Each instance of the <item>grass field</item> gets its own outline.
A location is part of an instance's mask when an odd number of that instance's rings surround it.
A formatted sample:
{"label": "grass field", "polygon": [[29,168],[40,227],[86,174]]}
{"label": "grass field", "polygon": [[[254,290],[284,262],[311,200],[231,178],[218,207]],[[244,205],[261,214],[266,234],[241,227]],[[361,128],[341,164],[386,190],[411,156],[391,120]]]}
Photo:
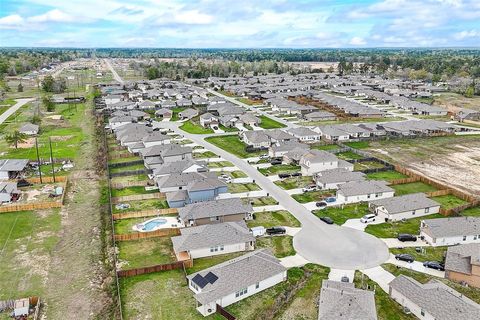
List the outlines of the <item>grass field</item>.
{"label": "grass field", "polygon": [[364,157],[352,151],[347,151],[345,152],[337,153],[336,156],[341,159],[346,160],[353,160],[360,159],[364,158]]}
{"label": "grass field", "polygon": [[257,206],[258,206],[277,205],[278,203],[273,197],[267,196],[269,197],[264,197],[246,198],[243,200],[246,202],[250,202],[254,207]]}
{"label": "grass field", "polygon": [[209,137],[204,140],[224,150],[241,158],[247,158],[251,157],[258,156],[265,153],[265,151],[247,152],[245,149],[247,145],[242,141],[241,141],[237,135],[228,135],[224,136],[214,137]]}
{"label": "grass field", "polygon": [[396,171],[385,171],[381,172],[377,172],[371,173],[366,174],[367,179],[375,180],[379,180],[392,181],[392,180],[408,178],[408,176]]}
{"label": "grass field", "polygon": [[405,221],[394,222],[390,222],[374,225],[368,225],[364,231],[368,233],[380,238],[392,238],[396,237],[401,233],[405,233],[418,235],[419,233],[420,224],[421,220],[437,218],[444,218],[444,216],[437,214],[430,215],[407,220]]}
{"label": "grass field", "polygon": [[361,161],[363,162],[358,162],[354,163],[354,171],[360,171],[372,169],[379,169],[384,168],[384,164],[381,163],[376,161]]}
{"label": "grass field", "polygon": [[256,248],[270,248],[275,256],[278,258],[282,258],[288,256],[295,255],[295,251],[293,247],[293,236],[274,236],[272,237],[266,237],[258,238],[256,242]]}
{"label": "grass field", "polygon": [[175,255],[173,251],[173,246],[170,237],[161,237],[157,238],[153,238],[131,241],[118,241],[117,246],[119,250],[118,259],[122,265],[122,269],[128,269],[151,266],[155,265],[168,263],[176,261]]}
{"label": "grass field", "polygon": [[164,200],[154,199],[150,199],[148,200],[130,201],[126,202],[124,202],[130,204],[130,208],[122,210],[116,209],[115,205],[114,207],[113,205],[113,213],[117,213],[128,212],[145,210],[156,209],[161,209],[168,208],[168,203]]}
{"label": "grass field", "polygon": [[442,196],[432,197],[431,199],[440,203],[443,208],[448,209],[464,205],[468,203],[468,202],[463,200],[459,198],[454,195],[444,195],[446,196]]}
{"label": "grass field", "polygon": [[217,155],[211,151],[207,151],[203,152],[196,152],[193,154],[193,158],[195,159],[210,158],[218,158],[218,155]]}
{"label": "grass field", "polygon": [[253,183],[229,183],[228,186],[228,192],[233,193],[245,193],[245,192],[261,190],[261,189],[257,184]]}
{"label": "grass field", "polygon": [[141,186],[131,186],[133,187],[128,187],[121,189],[112,189],[111,193],[112,197],[116,197],[134,195],[143,194],[154,193],[158,193],[158,190],[145,190],[145,187]]}
{"label": "grass field", "polygon": [[417,252],[415,247],[406,247],[404,248],[393,248],[389,251],[394,254],[399,254],[404,253],[412,255],[416,261],[422,261],[420,262],[429,261],[436,261],[443,262],[446,253],[447,247],[422,247],[426,252]]}
{"label": "grass field", "polygon": [[260,122],[259,127],[266,129],[270,129],[283,128],[287,126],[270,118],[266,116],[262,115],[260,115],[259,117],[261,120],[261,124]]}
{"label": "grass field", "polygon": [[286,173],[299,172],[300,170],[300,166],[294,165],[276,165],[266,168],[261,168],[257,170],[266,176],[272,175],[276,175],[282,173]]}
{"label": "grass field", "polygon": [[182,130],[189,133],[196,134],[207,134],[214,133],[214,131],[212,129],[203,127],[198,123],[191,120],[184,122],[182,126],[178,127]]}
{"label": "grass field", "polygon": [[335,224],[339,225],[343,225],[347,220],[351,219],[360,218],[367,213],[368,205],[366,204],[353,204],[349,205],[345,205],[343,209],[340,207],[328,207],[321,210],[316,210],[312,212],[318,217],[329,217],[333,220]]}
{"label": "grass field", "polygon": [[430,192],[438,190],[434,187],[425,183],[421,182],[414,182],[412,183],[400,184],[391,186],[395,191],[395,195],[397,196],[414,193],[425,192]]}
{"label": "grass field", "polygon": [[306,176],[303,176],[299,177],[294,177],[288,178],[281,180],[275,181],[274,183],[283,189],[287,190],[306,187],[307,186],[314,183],[312,179],[312,177]]}
{"label": "grass field", "polygon": [[292,195],[293,198],[297,201],[301,203],[306,203],[315,201],[319,201],[325,198],[326,197],[335,196],[335,191],[333,190],[322,190],[318,191],[315,191]]}
{"label": "grass field", "polygon": [[301,225],[299,221],[292,215],[288,211],[284,210],[275,211],[257,212],[254,213],[255,219],[246,222],[249,228],[259,226],[263,226],[267,228],[275,226],[300,227]]}
{"label": "grass field", "polygon": [[346,145],[352,148],[359,149],[367,149],[370,145],[371,144],[367,141],[356,141],[352,142],[348,142],[344,143]]}

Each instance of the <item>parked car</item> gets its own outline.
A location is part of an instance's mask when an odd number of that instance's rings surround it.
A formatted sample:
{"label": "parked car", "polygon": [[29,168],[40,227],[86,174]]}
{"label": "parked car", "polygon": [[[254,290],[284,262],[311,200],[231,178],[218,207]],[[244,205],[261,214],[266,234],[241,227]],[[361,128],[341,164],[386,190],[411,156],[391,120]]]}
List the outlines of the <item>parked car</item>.
{"label": "parked car", "polygon": [[258,227],[253,227],[249,229],[254,237],[259,237],[265,235],[266,230],[265,227],[261,226],[256,226]]}
{"label": "parked car", "polygon": [[278,165],[282,164],[282,160],[277,159],[273,159],[270,163],[272,164],[270,165]]}
{"label": "parked car", "polygon": [[336,198],[334,197],[326,197],[328,198],[324,199],[325,202],[330,203],[336,202]]}
{"label": "parked car", "polygon": [[286,178],[291,177],[291,174],[287,173],[280,173],[279,176],[279,178],[283,179]]}
{"label": "parked car", "polygon": [[409,234],[399,234],[397,237],[398,240],[402,242],[413,241],[417,241],[417,237],[413,235]]}
{"label": "parked car", "polygon": [[309,185],[309,186],[302,188],[302,192],[307,192],[316,191],[317,189],[316,185]]}
{"label": "parked car", "polygon": [[18,187],[23,187],[32,186],[32,183],[31,183],[24,179],[20,179],[19,181],[18,179],[17,186]]}
{"label": "parked car", "polygon": [[330,217],[324,216],[326,217],[320,217],[320,221],[321,220],[327,224],[334,224],[334,222]]}
{"label": "parked car", "polygon": [[302,176],[302,173],[300,172],[295,172],[290,174],[292,175],[290,176],[295,177]]}
{"label": "parked car", "polygon": [[341,282],[348,283],[350,281],[348,276],[342,276],[341,278]]}
{"label": "parked car", "polygon": [[116,204],[116,209],[119,210],[125,210],[129,208],[130,208],[130,204],[122,203],[118,204]]}
{"label": "parked car", "polygon": [[319,201],[321,202],[316,202],[316,207],[325,208],[328,204],[324,201]]}
{"label": "parked car", "polygon": [[263,154],[259,156],[259,159],[269,159],[270,157],[269,158],[268,154]]}
{"label": "parked car", "polygon": [[445,271],[444,265],[439,262],[435,261],[427,261],[423,263],[423,265],[424,267],[433,269],[441,271]]}
{"label": "parked car", "polygon": [[374,214],[367,214],[363,216],[360,220],[360,222],[365,223],[367,223],[372,222],[376,220],[376,215]]}
{"label": "parked car", "polygon": [[399,254],[395,255],[395,257],[396,260],[404,261],[410,263],[414,262],[415,260],[416,259],[412,256],[408,254]]}
{"label": "parked car", "polygon": [[278,226],[274,226],[276,227],[267,228],[266,231],[267,235],[275,235],[284,234],[286,233],[286,229],[284,227]]}

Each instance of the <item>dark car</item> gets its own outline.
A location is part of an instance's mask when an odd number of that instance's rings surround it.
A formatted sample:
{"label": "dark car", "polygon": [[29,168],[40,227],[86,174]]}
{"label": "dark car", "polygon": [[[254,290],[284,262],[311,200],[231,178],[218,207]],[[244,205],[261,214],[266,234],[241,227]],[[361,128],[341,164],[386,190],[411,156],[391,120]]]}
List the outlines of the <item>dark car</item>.
{"label": "dark car", "polygon": [[278,165],[282,164],[282,160],[278,159],[274,159],[270,162],[272,166],[273,165]]}
{"label": "dark car", "polygon": [[415,258],[412,256],[408,254],[397,254],[396,256],[395,254],[395,259],[402,261],[407,261],[405,262],[411,263],[415,261]]}
{"label": "dark car", "polygon": [[18,187],[23,187],[32,186],[32,184],[26,180],[24,179],[20,179],[19,181],[18,179],[17,186]]}
{"label": "dark car", "polygon": [[298,172],[295,172],[290,175],[293,177],[302,176],[302,173]]}
{"label": "dark car", "polygon": [[327,206],[327,203],[324,201],[319,201],[321,202],[316,202],[316,206],[318,207],[322,207],[323,208]]}
{"label": "dark car", "polygon": [[439,262],[435,261],[427,261],[423,263],[423,265],[424,267],[433,269],[441,271],[445,271],[444,265]]}
{"label": "dark car", "polygon": [[321,220],[327,224],[331,224],[330,225],[334,223],[334,221],[329,217],[320,217],[320,221]]}
{"label": "dark car", "polygon": [[279,179],[280,177],[281,179],[291,177],[292,175],[288,173],[280,173],[279,175]]}
{"label": "dark car", "polygon": [[270,235],[275,235],[284,234],[286,233],[286,229],[284,227],[280,227],[276,226],[276,227],[267,228],[266,231],[267,234]]}
{"label": "dark car", "polygon": [[409,234],[399,234],[397,238],[398,240],[402,242],[413,241],[417,241],[417,237],[413,235]]}

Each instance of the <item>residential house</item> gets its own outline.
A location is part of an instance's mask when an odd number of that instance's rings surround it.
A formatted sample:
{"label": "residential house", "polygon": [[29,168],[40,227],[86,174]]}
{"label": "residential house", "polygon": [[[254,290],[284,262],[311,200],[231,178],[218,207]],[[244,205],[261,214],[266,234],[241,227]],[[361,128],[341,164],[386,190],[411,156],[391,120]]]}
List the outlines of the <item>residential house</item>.
{"label": "residential house", "polygon": [[17,189],[17,183],[15,182],[4,182],[0,181],[0,204],[13,202],[15,201],[20,197],[21,191]]}
{"label": "residential house", "polygon": [[336,115],[330,112],[324,111],[313,111],[315,112],[308,113],[303,116],[305,120],[310,122],[321,121],[333,121],[337,119]]}
{"label": "residential house", "polygon": [[422,220],[420,228],[420,235],[423,236],[426,242],[433,246],[442,246],[471,243],[480,243],[480,217],[470,217],[467,216],[463,217],[441,218],[434,219]]}
{"label": "residential house", "polygon": [[32,136],[37,135],[39,131],[39,125],[34,124],[30,123],[25,123],[19,128],[19,132],[27,135]]}
{"label": "residential house", "polygon": [[414,193],[405,195],[373,201],[369,202],[369,209],[376,214],[384,216],[390,221],[399,221],[423,216],[438,213],[440,209],[440,204],[437,202],[429,198],[423,193]]}
{"label": "residential house", "polygon": [[204,270],[187,276],[189,288],[194,292],[194,297],[197,302],[197,309],[202,315],[207,316],[216,312],[217,306],[226,307],[271,287],[287,279],[287,270],[273,254],[268,249],[264,249],[254,251]]}
{"label": "residential house", "polygon": [[149,100],[144,100],[138,104],[138,108],[142,110],[150,110],[155,109],[156,105],[155,103]]}
{"label": "residential house", "polygon": [[[166,195],[168,206],[178,208],[188,204],[215,200],[221,193],[226,193],[228,189],[227,185],[222,181],[217,178],[210,175],[205,178],[200,178],[196,176],[184,186],[180,186],[177,191],[168,192]],[[190,173],[184,173],[183,175],[187,175]]]}
{"label": "residential house", "polygon": [[327,140],[334,141],[344,141],[349,140],[350,137],[349,134],[342,130],[337,129],[335,126],[331,125],[325,125],[323,126],[316,127],[312,130],[319,133],[320,133],[323,138]]}
{"label": "residential house", "polygon": [[289,141],[285,142],[278,142],[274,144],[269,147],[269,156],[272,157],[282,157],[289,152],[295,150],[301,150],[303,151],[302,155],[309,151],[309,147],[307,144],[296,141]]}
{"label": "residential house", "polygon": [[265,134],[264,130],[260,131],[244,131],[240,133],[240,136],[244,143],[255,148],[267,148],[271,146],[270,138]]}
{"label": "residential house", "polygon": [[446,254],[445,265],[445,276],[447,279],[473,287],[480,288],[480,243],[472,243],[466,244],[448,247]]}
{"label": "residential house", "polygon": [[161,108],[155,112],[155,115],[163,120],[168,121],[172,118],[173,112],[170,110],[165,108]]}
{"label": "residential house", "polygon": [[344,204],[375,200],[380,199],[389,198],[394,196],[394,189],[390,188],[385,181],[366,180],[368,181],[354,181],[339,185],[336,195],[338,203],[346,203]]}
{"label": "residential house", "polygon": [[209,224],[180,229],[181,235],[177,236],[171,238],[173,244],[173,248],[178,260],[194,259],[238,252],[254,250],[255,244],[255,238],[249,230],[244,220],[236,222],[229,222],[214,224]]}
{"label": "residential house", "polygon": [[208,112],[203,114],[199,116],[200,125],[206,128],[208,127],[217,126],[219,125],[219,118],[211,113]]}
{"label": "residential house", "polygon": [[346,162],[337,158],[334,154],[321,150],[312,149],[303,155],[300,160],[301,171],[303,175],[312,175],[319,172],[331,169],[335,169],[340,167],[344,167],[353,172],[353,165]]}
{"label": "residential house", "polygon": [[187,227],[188,226],[211,224],[226,222],[232,222],[252,219],[253,209],[250,204],[245,204],[240,198],[230,198],[224,199],[189,204],[184,207],[179,209],[179,217]]}
{"label": "residential house", "polygon": [[191,160],[184,160],[164,163],[150,166],[152,170],[154,176],[159,177],[177,173],[177,174],[181,173],[198,172],[207,172],[208,170],[205,163],[203,162]]}
{"label": "residential house", "polygon": [[[183,190],[191,183],[198,181],[202,181],[207,180],[207,182],[211,182],[212,186],[217,186],[217,181],[221,182],[220,181],[215,173],[209,172],[187,172],[185,173],[173,173],[169,175],[159,176],[154,178],[155,181],[159,188],[160,192],[169,192]],[[219,188],[225,186],[225,184],[221,185],[218,185]]]}
{"label": "residential house", "polygon": [[480,306],[462,294],[456,291],[438,280],[432,280],[427,283],[423,284],[407,276],[400,275],[389,283],[389,296],[420,319],[433,320],[450,320],[454,319],[471,320],[476,320],[480,318]]}
{"label": "residential house", "polygon": [[179,115],[180,119],[184,120],[187,119],[191,119],[197,116],[198,114],[198,110],[189,108],[191,109],[186,109],[180,112],[179,111]]}
{"label": "residential house", "polygon": [[23,173],[27,166],[30,160],[26,159],[0,159],[0,180],[3,180],[14,179],[18,177]]}
{"label": "residential house", "polygon": [[323,280],[321,291],[320,291],[318,320],[377,320],[377,316],[374,292],[355,288],[355,284],[348,282],[340,282],[328,280]]}
{"label": "residential house", "polygon": [[289,133],[302,142],[316,142],[320,140],[322,135],[308,128],[304,127],[298,127],[296,128],[292,128],[287,131]]}
{"label": "residential house", "polygon": [[318,172],[314,176],[314,180],[318,188],[324,190],[338,189],[340,185],[350,182],[355,181],[365,181],[365,174],[360,172],[352,171],[348,170],[344,168],[336,168],[334,169],[330,169]]}

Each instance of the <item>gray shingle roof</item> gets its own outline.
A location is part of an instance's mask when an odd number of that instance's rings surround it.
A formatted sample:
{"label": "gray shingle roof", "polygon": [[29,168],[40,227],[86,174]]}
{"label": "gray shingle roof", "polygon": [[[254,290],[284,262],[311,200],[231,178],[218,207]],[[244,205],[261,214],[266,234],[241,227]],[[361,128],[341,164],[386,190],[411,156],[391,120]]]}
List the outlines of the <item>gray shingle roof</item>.
{"label": "gray shingle roof", "polygon": [[29,161],[28,159],[0,159],[0,171],[20,171],[24,170],[27,165]]}
{"label": "gray shingle roof", "polygon": [[414,193],[390,198],[377,200],[370,202],[371,205],[384,207],[388,212],[390,214],[400,213],[404,212],[433,207],[440,206],[440,204],[435,201],[431,199],[426,197],[425,193]]}
{"label": "gray shingle roof", "polygon": [[423,227],[420,229],[434,238],[444,237],[459,236],[480,235],[480,217],[454,217],[452,218],[444,218],[430,219],[422,221]]}
{"label": "gray shingle roof", "polygon": [[352,196],[384,192],[393,192],[394,190],[386,185],[386,181],[351,181],[353,182],[348,182],[340,186],[338,192],[346,196]]}
{"label": "gray shingle roof", "polygon": [[210,217],[231,215],[245,213],[250,213],[254,210],[250,204],[244,204],[241,199],[237,198],[230,198],[228,199],[224,199],[190,204],[184,207],[179,209],[179,216],[184,220],[206,218]]}
{"label": "gray shingle roof", "polygon": [[336,169],[326,170],[318,173],[315,178],[317,182],[328,184],[333,183],[343,183],[353,181],[361,181],[365,180],[365,174],[360,172],[354,172],[347,170],[343,168],[338,168]]}
{"label": "gray shingle roof", "polygon": [[480,266],[480,243],[471,243],[469,244],[459,245],[447,248],[445,266],[446,271],[453,271],[468,274],[472,274],[472,265]]}

